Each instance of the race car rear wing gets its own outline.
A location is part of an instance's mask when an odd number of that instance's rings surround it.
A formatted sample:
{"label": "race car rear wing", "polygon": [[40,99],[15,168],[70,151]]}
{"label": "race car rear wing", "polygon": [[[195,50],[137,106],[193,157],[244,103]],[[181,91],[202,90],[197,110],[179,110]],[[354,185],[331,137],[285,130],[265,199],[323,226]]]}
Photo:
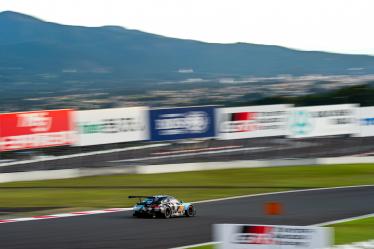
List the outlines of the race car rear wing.
{"label": "race car rear wing", "polygon": [[130,195],[130,196],[127,197],[129,198],[152,198],[152,196],[134,196]]}
{"label": "race car rear wing", "polygon": [[138,203],[141,203],[142,202],[142,198],[154,198],[151,196],[131,196],[131,195],[127,197],[131,199],[132,198],[138,198]]}

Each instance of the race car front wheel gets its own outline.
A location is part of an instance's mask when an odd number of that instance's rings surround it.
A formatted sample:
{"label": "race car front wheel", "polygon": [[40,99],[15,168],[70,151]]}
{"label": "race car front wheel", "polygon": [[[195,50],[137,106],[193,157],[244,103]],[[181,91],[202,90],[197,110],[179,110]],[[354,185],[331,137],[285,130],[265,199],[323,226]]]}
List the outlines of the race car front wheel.
{"label": "race car front wheel", "polygon": [[192,217],[196,215],[196,211],[194,207],[191,205],[191,207],[190,205],[186,211],[185,210],[185,215],[188,217]]}
{"label": "race car front wheel", "polygon": [[167,219],[171,217],[171,209],[170,208],[166,208],[165,210],[164,217],[165,218]]}

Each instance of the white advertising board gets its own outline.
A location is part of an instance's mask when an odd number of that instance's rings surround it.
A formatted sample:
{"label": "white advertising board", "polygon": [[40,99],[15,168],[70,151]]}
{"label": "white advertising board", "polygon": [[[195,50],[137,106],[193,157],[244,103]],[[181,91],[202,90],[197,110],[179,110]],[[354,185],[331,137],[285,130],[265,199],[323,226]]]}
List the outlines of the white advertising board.
{"label": "white advertising board", "polygon": [[215,241],[218,242],[217,248],[222,249],[312,249],[327,248],[331,246],[333,237],[333,231],[331,228],[323,227],[301,226],[260,225],[243,224],[219,224],[214,226],[213,236]]}
{"label": "white advertising board", "polygon": [[358,111],[358,117],[359,131],[358,136],[361,137],[365,137],[374,136],[374,107],[359,107],[357,113]]}
{"label": "white advertising board", "polygon": [[220,108],[218,111],[218,121],[217,125],[218,135],[219,139],[235,139],[259,137],[280,136],[287,135],[287,111],[292,105],[264,105],[262,106],[234,107],[232,108]]}
{"label": "white advertising board", "polygon": [[323,136],[350,134],[356,134],[358,131],[356,112],[358,104],[343,104],[341,105],[311,106],[312,107],[296,107],[290,109],[288,123],[289,137],[294,138],[316,137]]}
{"label": "white advertising board", "polygon": [[104,109],[81,111],[76,111],[75,116],[77,132],[77,146],[83,146],[103,144],[116,143],[132,141],[140,141],[149,139],[149,135],[148,108],[144,107],[131,107],[129,108],[120,108]]}

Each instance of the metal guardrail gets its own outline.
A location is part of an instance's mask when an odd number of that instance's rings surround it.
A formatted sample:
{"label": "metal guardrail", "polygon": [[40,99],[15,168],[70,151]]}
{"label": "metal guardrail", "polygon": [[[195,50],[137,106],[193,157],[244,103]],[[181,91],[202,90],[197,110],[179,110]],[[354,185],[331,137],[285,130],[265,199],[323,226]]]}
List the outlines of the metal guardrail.
{"label": "metal guardrail", "polygon": [[247,160],[239,161],[219,162],[191,163],[173,164],[151,165],[135,165],[123,167],[120,166],[100,168],[80,168],[56,170],[48,170],[24,172],[6,173],[0,174],[0,183],[22,181],[57,179],[73,178],[98,175],[121,174],[148,174],[163,173],[182,172],[208,170],[228,169],[239,168],[279,167],[291,166],[320,165],[340,164],[363,163],[374,163],[374,157],[338,157],[334,158],[298,159],[270,160]]}

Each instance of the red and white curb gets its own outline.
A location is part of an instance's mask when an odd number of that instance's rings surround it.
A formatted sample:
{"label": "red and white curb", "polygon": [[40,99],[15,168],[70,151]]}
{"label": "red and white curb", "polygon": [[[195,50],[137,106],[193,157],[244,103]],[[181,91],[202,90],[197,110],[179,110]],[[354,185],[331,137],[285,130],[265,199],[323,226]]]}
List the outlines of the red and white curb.
{"label": "red and white curb", "polygon": [[107,209],[98,210],[84,211],[80,211],[68,213],[55,214],[49,215],[31,216],[33,217],[22,218],[4,219],[0,220],[0,224],[11,223],[15,222],[28,221],[42,220],[60,218],[70,217],[88,215],[100,214],[111,213],[119,212],[128,211],[132,210],[132,208],[111,208]]}

